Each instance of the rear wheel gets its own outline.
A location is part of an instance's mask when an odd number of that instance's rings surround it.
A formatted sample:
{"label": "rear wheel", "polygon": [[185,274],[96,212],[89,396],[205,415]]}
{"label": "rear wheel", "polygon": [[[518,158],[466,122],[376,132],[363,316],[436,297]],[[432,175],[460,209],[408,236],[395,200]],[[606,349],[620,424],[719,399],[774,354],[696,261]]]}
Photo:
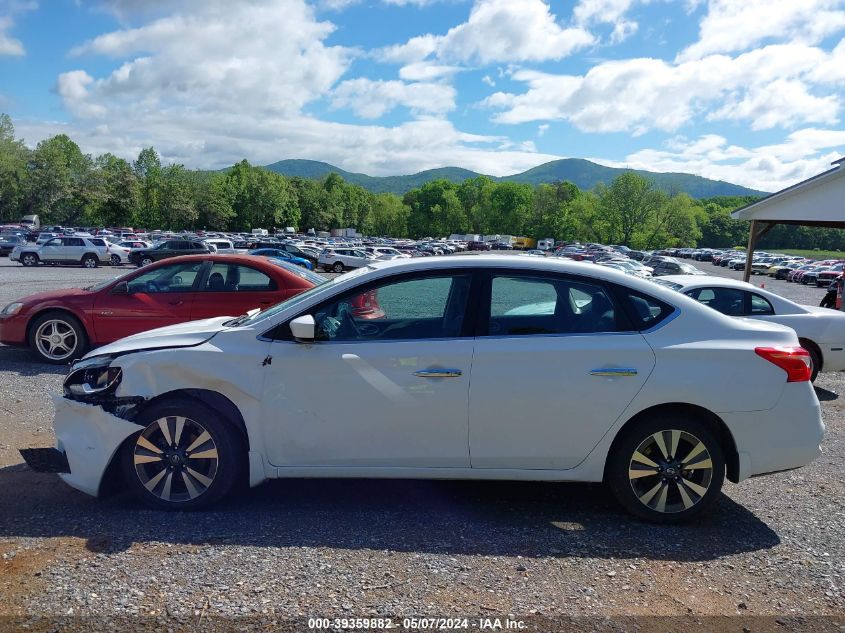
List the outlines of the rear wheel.
{"label": "rear wheel", "polygon": [[88,346],[88,339],[83,326],[76,318],[69,314],[62,312],[51,312],[38,317],[29,328],[29,346],[34,351],[46,362],[54,364],[63,364],[83,356]]}
{"label": "rear wheel", "polygon": [[147,266],[153,263],[153,259],[149,257],[143,257],[140,261],[140,266]]}
{"label": "rear wheel", "polygon": [[26,253],[21,256],[20,260],[23,266],[27,267],[31,267],[36,266],[39,262],[39,258],[37,254],[31,253]]}
{"label": "rear wheel", "polygon": [[628,430],[615,442],[608,460],[606,479],[619,502],[631,513],[646,520],[659,523],[675,523],[688,520],[704,511],[717,499],[724,480],[725,464],[723,452],[716,438],[704,424],[695,419],[678,414],[656,416],[644,420]]}
{"label": "rear wheel", "polygon": [[118,266],[121,264],[121,260],[119,255],[113,254],[110,257],[110,262],[112,266]]}
{"label": "rear wheel", "polygon": [[809,352],[811,359],[812,367],[811,382],[815,381],[819,372],[823,365],[823,362],[819,348],[811,341],[804,339],[800,339],[799,342],[801,346]]}
{"label": "rear wheel", "polygon": [[189,398],[175,398],[152,406],[141,414],[137,421],[145,428],[128,442],[123,455],[122,464],[125,478],[135,496],[148,505],[169,510],[193,510],[205,508],[220,500],[231,490],[243,465],[244,447],[239,433],[232,425],[203,403]]}
{"label": "rear wheel", "polygon": [[82,267],[92,269],[98,267],[98,261],[97,257],[89,254],[84,256],[81,261]]}
{"label": "rear wheel", "polygon": [[334,263],[332,267],[332,271],[336,273],[342,273],[344,269],[344,267],[343,263],[338,261]]}

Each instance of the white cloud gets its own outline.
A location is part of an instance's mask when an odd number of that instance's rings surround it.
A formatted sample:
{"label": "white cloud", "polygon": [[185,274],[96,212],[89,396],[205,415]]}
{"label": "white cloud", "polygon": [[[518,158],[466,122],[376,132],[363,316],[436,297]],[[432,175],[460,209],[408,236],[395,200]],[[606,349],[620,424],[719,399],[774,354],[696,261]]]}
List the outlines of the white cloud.
{"label": "white cloud", "polygon": [[444,35],[427,34],[412,38],[404,44],[387,47],[381,51],[381,61],[407,64],[420,63],[433,60],[447,64],[487,64],[497,62],[535,62],[561,59],[595,42],[594,36],[580,26],[562,27],[543,0],[476,0],[467,21],[452,28]]}
{"label": "white cloud", "polygon": [[713,179],[727,181],[763,191],[774,192],[830,169],[831,161],[841,158],[842,153],[836,149],[845,145],[845,131],[814,128],[807,128],[790,133],[784,142],[750,149],[732,145],[722,136],[713,134],[703,136],[691,141],[680,137],[667,142],[663,149],[646,149],[631,154],[621,161],[610,161],[602,159],[590,159],[609,166],[664,172],[677,172],[690,173]]}
{"label": "white cloud", "polygon": [[25,50],[21,41],[10,36],[8,32],[14,25],[12,18],[8,16],[2,16],[0,19],[0,56],[21,56],[25,54]]}
{"label": "white cloud", "polygon": [[8,33],[15,27],[15,16],[36,9],[38,5],[32,0],[0,0],[0,57],[5,56],[21,56],[25,55],[25,48],[22,42],[18,39],[13,37]]}
{"label": "white cloud", "polygon": [[566,120],[584,132],[629,132],[640,134],[652,129],[674,131],[698,117],[713,121],[723,120],[750,121],[755,130],[812,123],[836,124],[842,104],[840,94],[814,95],[810,87],[821,90],[842,79],[842,72],[820,77],[817,69],[845,57],[845,44],[830,53],[817,48],[797,44],[769,46],[734,57],[715,55],[676,64],[656,59],[641,58],[597,64],[584,75],[554,75],[525,70],[514,71],[512,78],[528,85],[523,94],[496,93],[481,103],[500,112],[493,117],[496,122],[512,124],[548,120]]}
{"label": "white cloud", "polygon": [[791,42],[813,45],[845,27],[845,2],[841,0],[710,0],[707,13],[700,25],[699,40],[678,55],[680,61],[700,58],[710,54],[746,50],[770,40]]}
{"label": "white cloud", "polygon": [[635,0],[580,0],[573,10],[573,14],[576,24],[586,28],[593,24],[612,24],[611,43],[618,43],[626,39],[635,33],[639,26],[637,22],[629,20],[624,17],[633,4]]}
{"label": "white cloud", "polygon": [[541,137],[545,135],[549,128],[549,124],[542,124],[538,126],[538,128],[537,135]]}
{"label": "white cloud", "polygon": [[482,82],[491,87],[495,87],[496,83],[490,76],[491,75],[486,75],[482,78]]}
{"label": "white cloud", "polygon": [[134,117],[144,111],[187,109],[196,115],[238,111],[244,117],[282,116],[298,113],[305,104],[326,94],[346,70],[353,54],[351,50],[322,44],[335,28],[332,24],[316,20],[310,7],[302,0],[247,0],[234,4],[221,0],[190,0],[179,5],[184,11],[154,20],[140,27],[123,29],[101,35],[73,50],[76,56],[99,54],[128,60],[109,75],[89,81],[79,74],[66,73],[59,77],[60,94],[69,110],[78,116],[105,115]]}
{"label": "white cloud", "polygon": [[397,106],[405,106],[417,114],[443,114],[454,109],[456,92],[452,86],[432,83],[405,83],[401,81],[376,81],[364,78],[343,81],[334,92],[332,99],[332,108],[352,108],[360,117],[376,119]]}

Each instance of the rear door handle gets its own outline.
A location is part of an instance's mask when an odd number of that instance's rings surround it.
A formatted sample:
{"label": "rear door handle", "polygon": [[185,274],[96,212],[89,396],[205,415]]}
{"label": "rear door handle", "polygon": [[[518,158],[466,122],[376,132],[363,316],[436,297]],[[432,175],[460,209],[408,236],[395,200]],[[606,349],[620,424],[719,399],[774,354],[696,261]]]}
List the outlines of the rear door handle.
{"label": "rear door handle", "polygon": [[431,369],[427,370],[421,370],[414,372],[414,376],[429,378],[435,378],[458,377],[462,376],[462,371],[458,369]]}
{"label": "rear door handle", "polygon": [[593,376],[606,377],[636,376],[638,372],[636,368],[601,368],[592,370],[588,373]]}
{"label": "rear door handle", "polygon": [[177,301],[172,301],[168,302],[169,304],[170,305],[175,306],[182,305],[183,303],[182,299]]}

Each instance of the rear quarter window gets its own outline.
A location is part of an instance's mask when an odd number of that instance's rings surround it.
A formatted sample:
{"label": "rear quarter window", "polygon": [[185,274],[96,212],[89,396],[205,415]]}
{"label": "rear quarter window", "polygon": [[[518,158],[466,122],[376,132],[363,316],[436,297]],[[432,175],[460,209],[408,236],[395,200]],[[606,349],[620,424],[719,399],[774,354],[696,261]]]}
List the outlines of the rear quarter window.
{"label": "rear quarter window", "polygon": [[634,330],[640,331],[647,330],[656,326],[666,320],[677,308],[653,297],[627,288],[622,288],[620,291],[625,301],[628,315]]}

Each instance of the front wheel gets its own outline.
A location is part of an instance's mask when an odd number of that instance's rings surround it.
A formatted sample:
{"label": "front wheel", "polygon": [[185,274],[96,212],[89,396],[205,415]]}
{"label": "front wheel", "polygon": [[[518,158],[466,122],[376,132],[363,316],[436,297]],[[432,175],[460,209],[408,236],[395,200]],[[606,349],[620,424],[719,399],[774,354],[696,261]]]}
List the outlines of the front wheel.
{"label": "front wheel", "polygon": [[88,340],[84,327],[75,317],[63,312],[51,312],[38,317],[29,328],[29,346],[34,351],[46,362],[54,364],[63,364],[83,356],[88,346]]}
{"label": "front wheel", "polygon": [[344,267],[343,263],[339,262],[336,262],[332,267],[332,271],[336,273],[341,273],[344,271]]}
{"label": "front wheel", "polygon": [[169,510],[195,510],[209,507],[230,492],[244,463],[245,450],[239,431],[230,423],[202,402],[188,398],[175,398],[154,405],[142,413],[136,421],[145,428],[125,446],[122,463],[125,478],[134,495],[148,505]]}
{"label": "front wheel", "polygon": [[722,448],[707,426],[697,420],[674,414],[649,418],[629,429],[615,442],[608,459],[606,479],[618,501],[631,513],[640,518],[657,523],[676,523],[688,520],[706,510],[718,497],[724,480],[725,462]]}
{"label": "front wheel", "polygon": [[23,266],[27,267],[31,267],[36,266],[39,262],[39,258],[36,254],[30,253],[26,253],[21,256],[20,260]]}

